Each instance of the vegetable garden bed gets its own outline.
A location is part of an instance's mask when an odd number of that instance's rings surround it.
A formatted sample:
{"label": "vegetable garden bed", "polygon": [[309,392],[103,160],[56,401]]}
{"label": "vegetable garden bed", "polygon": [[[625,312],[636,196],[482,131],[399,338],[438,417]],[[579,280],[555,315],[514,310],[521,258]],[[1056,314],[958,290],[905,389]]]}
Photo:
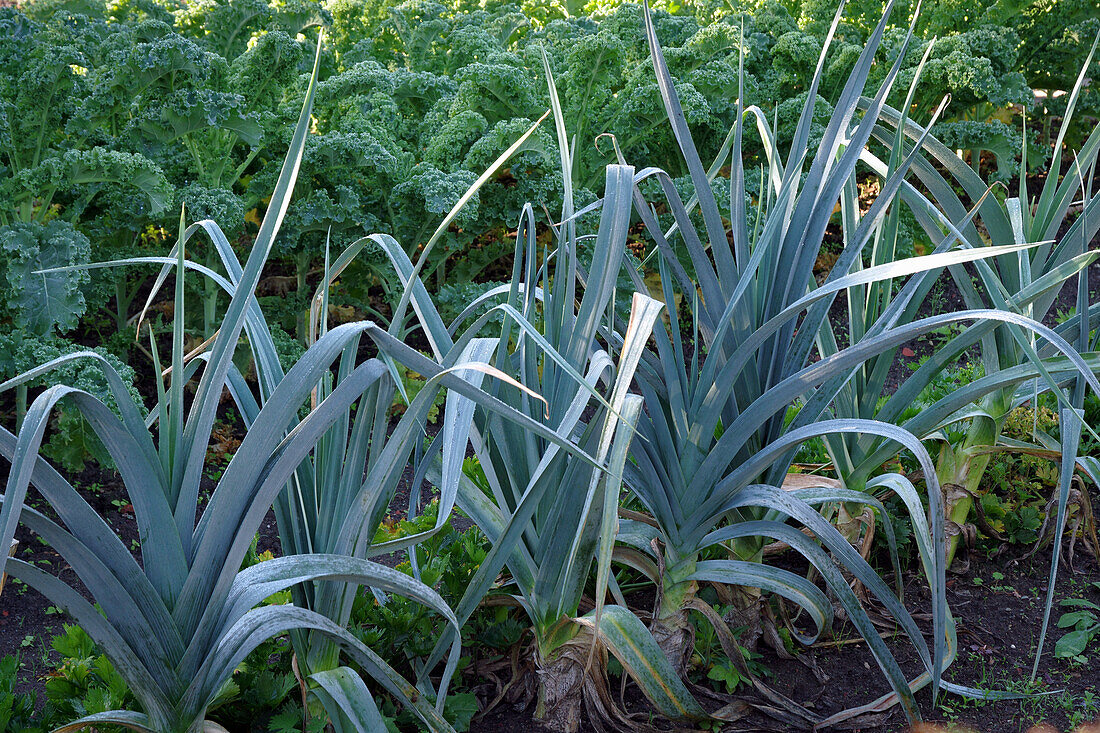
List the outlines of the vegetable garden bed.
{"label": "vegetable garden bed", "polygon": [[0,731],[371,733],[410,731],[903,730],[925,719],[1001,732],[1044,720],[1066,728],[1100,716],[1100,554],[1095,507],[1100,468],[1100,8],[1095,0],[952,9],[863,0],[839,8],[809,0],[637,4],[359,0],[38,0],[0,5],[0,285],[0,455],[5,456],[0,514]]}

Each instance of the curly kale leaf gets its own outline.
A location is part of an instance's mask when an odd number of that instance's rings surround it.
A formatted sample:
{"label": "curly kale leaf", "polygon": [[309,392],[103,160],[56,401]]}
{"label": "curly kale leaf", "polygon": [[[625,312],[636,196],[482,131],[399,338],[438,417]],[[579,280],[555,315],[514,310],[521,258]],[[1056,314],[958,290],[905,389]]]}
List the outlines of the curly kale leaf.
{"label": "curly kale leaf", "polygon": [[[0,336],[0,375],[5,379],[30,370],[64,355],[80,351],[92,351],[105,358],[120,376],[134,402],[141,408],[143,403],[140,393],[134,386],[135,371],[116,355],[103,347],[88,347],[60,338],[30,338],[20,333],[9,333]],[[27,383],[32,388],[43,388],[59,383],[85,390],[102,400],[113,410],[117,406],[101,367],[97,361],[88,359],[72,361]]]}
{"label": "curly kale leaf", "polygon": [[[608,31],[602,31],[572,39],[564,48],[554,49],[561,52],[564,62],[555,64],[556,82],[563,108],[573,110],[580,119],[584,117],[583,111],[587,109],[597,110],[610,103],[624,83],[626,69],[634,60],[627,45]],[[530,64],[540,60],[541,53],[529,54],[526,62]],[[543,50],[538,45],[533,47],[536,52]]]}
{"label": "curly kale leaf", "polygon": [[173,20],[172,12],[182,6],[183,0],[110,0],[107,4],[107,10],[111,19],[117,23],[128,23],[154,20],[170,24]]}
{"label": "curly kale leaf", "polygon": [[999,180],[1008,181],[1016,172],[1015,163],[1020,157],[1022,143],[1019,133],[998,119],[987,122],[973,121],[955,121],[936,124],[932,132],[943,144],[953,149],[969,150],[977,154],[981,151],[988,151],[995,156],[997,163],[997,171],[994,177]]}
{"label": "curly kale leaf", "polygon": [[105,18],[107,14],[107,4],[102,0],[36,0],[32,2],[24,3],[22,9],[25,14],[34,21],[45,22],[49,20],[59,12],[65,12],[95,18]]}
{"label": "curly kale leaf", "polygon": [[[671,72],[689,83],[704,95],[711,107],[713,113],[732,126],[736,112],[736,95],[730,91],[738,89],[742,48],[747,62],[752,50],[751,35],[742,36],[740,24],[717,22],[701,28],[680,47],[669,50],[665,57]],[[746,69],[743,81],[745,90],[745,104],[754,104],[760,101],[759,82],[755,74]]]}
{"label": "curly kale leaf", "polygon": [[1033,100],[1032,93],[1022,73],[1016,71],[1019,37],[1009,28],[990,26],[975,29],[937,41],[921,81],[922,89],[931,88],[951,93],[953,102],[965,108],[984,101],[998,108],[1014,104],[1030,106]]}
{"label": "curly kale leaf", "polygon": [[[1040,1],[1007,3],[1012,6],[1003,23],[1013,28],[1022,41],[1019,47],[1021,66],[1031,85],[1044,90],[1071,89],[1079,73],[1089,46],[1100,29],[1100,3],[1095,0],[1061,0],[1052,8],[1050,3]],[[1100,60],[1094,58],[1092,79],[1100,77]]]}
{"label": "curly kale leaf", "polygon": [[787,99],[808,89],[812,80],[822,48],[821,41],[809,34],[801,31],[790,31],[778,37],[771,49],[772,59],[771,73],[766,77],[772,88],[773,99]]}
{"label": "curly kale leaf", "polygon": [[[796,96],[782,101],[776,109],[776,136],[782,141],[789,141],[793,139],[801,115],[805,107],[809,92],[804,92]],[[816,99],[811,120],[809,139],[810,149],[814,149],[820,142],[833,113],[833,106],[825,99],[819,95]]]}
{"label": "curly kale leaf", "polygon": [[176,28],[183,34],[202,43],[206,48],[224,58],[234,58],[243,53],[252,35],[265,27],[273,19],[274,11],[266,0],[234,0],[228,3],[217,0],[189,0],[184,6],[174,12]]}
{"label": "curly kale leaf", "polygon": [[[1031,86],[1049,92],[1043,102],[1048,114],[1063,116],[1069,95],[1051,96],[1054,91],[1072,89],[1084,63],[1087,50],[1100,31],[1100,0],[1059,0],[1052,8],[1050,3],[1037,0],[1014,10],[1004,22],[1013,28],[1022,40],[1019,49],[1021,69]],[[1100,72],[1100,57],[1095,57],[1085,76],[1093,81],[1083,89],[1066,141],[1071,148],[1079,148],[1092,127],[1089,118],[1100,117]]]}
{"label": "curly kale leaf", "polygon": [[346,131],[350,118],[370,117],[370,109],[379,104],[394,108],[392,98],[396,83],[391,72],[375,60],[366,60],[318,84],[315,106],[321,131]]}
{"label": "curly kale leaf", "polygon": [[391,9],[385,27],[391,39],[389,45],[403,64],[414,70],[439,70],[446,67],[445,57],[447,52],[445,37],[451,26],[448,10],[442,5],[431,2],[408,2]]}
{"label": "curly kale leaf", "polygon": [[64,27],[40,25],[9,9],[0,9],[0,33],[10,40],[0,45],[0,109],[3,115],[3,130],[0,134],[0,153],[10,171],[15,172],[35,166],[48,151],[63,141],[62,127],[72,111],[74,102],[82,96],[84,79],[78,71],[89,63],[85,52],[66,31]]}
{"label": "curly kale leaf", "polygon": [[[466,110],[442,122],[431,136],[423,154],[424,161],[443,170],[452,170],[459,165],[473,143],[477,141],[488,130],[488,123],[483,116],[472,110]],[[438,120],[433,120],[431,124],[438,124]]]}
{"label": "curly kale leaf", "polygon": [[445,101],[449,101],[455,90],[455,83],[449,78],[427,72],[415,72],[404,69],[387,69],[374,60],[365,60],[319,84],[316,106],[319,132],[368,132],[376,138],[390,140],[388,147],[396,153],[397,148],[413,152],[431,135],[424,126],[432,111]]}
{"label": "curly kale leaf", "polygon": [[[266,27],[265,32],[282,31],[293,37],[306,34],[306,28],[330,26],[334,18],[331,13],[320,0],[282,0],[277,3],[273,3],[274,16]],[[308,45],[311,48],[315,46],[316,35]]]}
{"label": "curly kale leaf", "polygon": [[284,225],[285,236],[280,237],[275,246],[276,255],[293,257],[298,260],[302,273],[311,264],[323,260],[326,239],[330,239],[330,249],[339,252],[357,238],[386,228],[382,220],[363,205],[361,197],[350,187],[339,185],[330,190],[318,189],[296,198],[288,210]]}
{"label": "curly kale leaf", "polygon": [[[627,158],[641,165],[658,165],[678,174],[681,164],[652,73],[639,7],[625,4],[597,17],[553,21],[544,30],[527,35],[521,56],[533,75],[540,98],[547,104],[545,84],[537,75],[544,49],[549,56],[569,130],[578,137],[575,168],[581,187],[598,187],[604,166],[613,160],[610,144],[595,145],[598,134],[613,133]],[[725,22],[701,27],[692,19],[658,12],[653,17],[694,138],[704,151],[719,143],[735,120],[736,104],[730,89],[736,89],[742,41],[740,27]],[[756,95],[759,85],[751,69],[745,80],[750,95]],[[747,37],[744,46],[752,47]]]}
{"label": "curly kale leaf", "polygon": [[146,108],[159,106],[163,98],[179,90],[216,89],[227,68],[223,59],[202,49],[196,43],[177,34],[167,24],[157,21],[147,21],[122,27],[105,41],[101,50],[104,61],[88,74],[88,93],[80,103],[71,123],[69,132],[76,141],[91,137],[97,132],[115,137],[126,129],[135,115],[156,116]]}
{"label": "curly kale leaf", "polygon": [[344,53],[351,49],[359,40],[370,38],[385,23],[389,16],[389,10],[395,3],[390,0],[329,0],[326,6],[332,18],[329,34],[330,42],[339,52]]}
{"label": "curly kale leaf", "polygon": [[299,360],[306,350],[301,343],[276,324],[272,324],[270,329],[274,348],[280,363],[285,371],[289,371]]}
{"label": "curly kale leaf", "polygon": [[231,232],[239,231],[244,223],[245,212],[243,199],[232,191],[222,188],[211,188],[195,182],[179,190],[179,202],[185,206],[187,218],[192,221],[211,220],[217,223],[224,231]]}
{"label": "curly kale leaf", "polygon": [[[659,89],[650,70],[638,66],[628,73],[623,89],[616,98],[603,112],[600,122],[602,130],[610,132],[619,131],[619,143],[626,158],[640,166],[659,166],[674,174],[680,173],[683,163],[669,126]],[[684,115],[698,144],[709,146],[715,137],[722,138],[726,132],[704,96],[691,84],[681,80],[676,87]],[[588,171],[588,185],[593,188],[602,176],[602,164]]]}
{"label": "curly kale leaf", "polygon": [[[301,45],[284,31],[272,31],[261,35],[251,47],[232,61],[229,71],[229,85],[232,92],[245,100],[248,109],[274,112],[286,97],[288,90],[293,90],[298,76],[299,67],[306,55]],[[297,101],[296,90],[292,97]]]}
{"label": "curly kale leaf", "polygon": [[388,66],[404,65],[405,61],[400,49],[401,42],[390,19],[391,10],[396,3],[391,0],[329,0],[325,6],[333,18],[328,37],[337,59],[339,68],[347,68],[363,60],[374,59]]}
{"label": "curly kale leaf", "polygon": [[545,109],[536,95],[531,73],[520,63],[518,58],[501,56],[491,63],[481,62],[471,64],[458,71],[453,77],[458,84],[451,111],[454,116],[466,110],[473,110],[484,116],[491,124],[517,118],[536,119]]}
{"label": "curly kale leaf", "polygon": [[[607,12],[594,14],[600,28],[617,36],[636,47],[644,59],[646,51],[645,31],[643,7],[638,3],[623,3]],[[663,9],[656,8],[651,13],[655,32],[663,48],[680,47],[699,29],[699,24],[691,15],[681,14],[672,14]]]}
{"label": "curly kale leaf", "polygon": [[[444,284],[436,295],[436,302],[439,313],[446,324],[450,325],[469,305],[494,287],[505,283],[497,281],[489,281],[482,283],[477,283],[466,281],[460,281]],[[506,296],[502,294],[498,297],[490,299],[469,316],[466,325],[487,312],[492,307],[504,301]],[[503,315],[498,312],[489,318],[489,323],[503,323]]]}
{"label": "curly kale leaf", "polygon": [[2,300],[2,317],[17,329],[43,336],[59,331],[63,332],[75,328],[85,309],[85,302],[80,287],[88,278],[85,270],[46,273],[36,272],[45,269],[82,265],[88,263],[91,249],[89,240],[68,222],[55,219],[45,224],[20,222],[0,228],[0,254],[3,258],[3,271],[7,287]]}
{"label": "curly kale leaf", "polygon": [[499,40],[494,38],[483,28],[477,25],[466,25],[453,29],[447,36],[448,49],[444,60],[438,70],[452,72],[474,63],[486,61],[501,50],[504,45]]}
{"label": "curly kale leaf", "polygon": [[[345,243],[350,236],[360,236],[373,231],[388,231],[389,191],[402,180],[403,155],[391,140],[381,140],[368,132],[330,133],[308,137],[300,174],[285,223],[286,236],[280,237],[276,245],[281,255],[310,256],[316,261],[323,257],[325,235],[331,230],[335,244]],[[250,191],[268,192],[281,167],[279,161],[272,160],[249,183]]]}
{"label": "curly kale leaf", "polygon": [[[478,192],[477,201],[479,219],[476,229],[469,228],[448,244],[452,248],[464,248],[462,263],[453,263],[452,268],[462,264],[462,277],[472,278],[512,249],[512,244],[498,233],[505,228],[514,226],[515,218],[525,203],[533,203],[536,207],[544,205],[552,210],[560,206],[562,192],[556,157],[556,146],[549,132],[540,127],[512,157],[490,185],[483,186]],[[470,148],[462,167],[471,173],[485,170],[494,160],[529,128],[531,122],[525,118],[498,122]]]}
{"label": "curly kale leaf", "polygon": [[247,110],[245,100],[239,95],[207,89],[178,89],[160,98],[157,105],[147,107],[133,117],[132,127],[141,134],[163,144],[171,143],[185,136],[208,133],[211,128],[234,132],[240,140],[250,145],[259,145],[262,138],[262,129],[258,115]]}
{"label": "curly kale leaf", "polygon": [[38,204],[43,207],[42,215],[57,191],[73,191],[79,196],[77,205],[73,207],[72,216],[79,216],[95,194],[106,188],[123,188],[141,193],[138,200],[144,203],[142,214],[157,215],[165,211],[172,202],[173,193],[161,169],[145,156],[96,147],[88,150],[68,150],[61,154],[44,160],[36,167],[21,171],[10,184],[11,193],[17,202],[38,198]]}
{"label": "curly kale leaf", "polygon": [[[223,213],[217,220],[232,238],[243,219],[240,213],[243,203],[226,200],[224,192],[241,193],[237,184],[270,136],[278,137],[299,98],[298,69],[305,55],[298,42],[281,30],[264,33],[231,63],[161,21],[145,21],[122,25],[102,43],[103,63],[88,73],[89,91],[67,128],[72,142],[97,141],[113,147],[139,151],[155,161],[176,186],[188,189],[188,199],[219,197],[223,205],[205,207],[210,214]],[[192,11],[215,12],[218,8],[210,4]],[[221,193],[198,194],[202,188]]]}
{"label": "curly kale leaf", "polygon": [[[140,394],[134,386],[135,371],[114,354],[101,347],[90,348],[56,337],[45,338],[29,337],[23,332],[15,331],[0,335],[0,378],[10,378],[65,355],[80,351],[94,351],[108,361],[122,379],[136,405],[144,409]],[[91,456],[111,466],[109,454],[79,412],[62,401],[52,424],[51,434],[44,448],[47,456],[67,470],[74,472],[82,470],[86,459]],[[91,359],[72,360],[27,384],[32,389],[46,387],[60,383],[83,390],[100,399],[111,409],[117,409],[117,404],[111,392],[100,364]]]}
{"label": "curly kale leaf", "polygon": [[[413,168],[409,177],[394,187],[391,194],[394,205],[400,207],[403,219],[407,221],[410,228],[426,221],[437,221],[442,219],[476,180],[476,174],[463,170],[447,173],[427,163],[420,163]],[[454,220],[456,226],[468,226],[475,223],[479,215],[476,193]],[[401,224],[406,222],[397,222],[397,231],[406,230]]]}

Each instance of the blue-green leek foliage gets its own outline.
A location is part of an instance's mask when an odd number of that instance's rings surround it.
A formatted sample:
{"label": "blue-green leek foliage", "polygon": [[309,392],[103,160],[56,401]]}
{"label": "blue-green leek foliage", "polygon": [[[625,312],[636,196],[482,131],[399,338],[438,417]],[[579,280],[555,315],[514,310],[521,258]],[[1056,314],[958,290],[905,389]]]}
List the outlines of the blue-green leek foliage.
{"label": "blue-green leek foliage", "polygon": [[[1070,379],[1077,380],[1072,402],[1080,410],[1085,382],[1096,385],[1091,373],[1099,366],[1089,334],[1100,315],[1100,309],[1088,302],[1087,268],[1099,256],[1087,246],[1100,227],[1100,204],[1087,185],[1100,153],[1100,125],[1096,126],[1062,177],[1062,145],[1097,45],[1095,41],[1068,100],[1067,113],[1056,140],[1050,170],[1037,197],[1028,195],[1026,158],[1020,163],[1018,193],[1003,200],[988,195],[983,179],[938,140],[919,135],[919,128],[901,112],[884,107],[875,135],[897,156],[900,149],[914,144],[925,154],[912,167],[924,191],[907,184],[900,192],[927,234],[937,240],[945,230],[971,248],[981,248],[987,243],[1032,243],[1030,248],[974,263],[977,279],[959,265],[948,268],[968,309],[995,307],[1039,322],[1047,318],[1066,280],[1078,276],[1077,314],[1053,330],[1061,339],[1034,328],[981,322],[971,325],[939,348],[881,408],[879,418],[903,424],[922,437],[950,424],[970,420],[961,445],[943,444],[938,465],[941,480],[961,487],[954,497],[951,519],[960,524],[965,521],[992,450],[1030,448],[1001,437],[1004,419],[1013,408]],[[945,368],[976,344],[980,347],[983,376],[911,417],[905,414],[924,388]],[[852,474],[865,476],[882,454],[869,442],[844,457]],[[1081,214],[1058,239],[1071,205],[1084,201]],[[1070,351],[1084,355],[1091,369],[1083,369]],[[1047,438],[1037,435],[1036,440],[1048,449],[1059,447]],[[869,155],[866,160],[881,172],[885,164]],[[1057,395],[1064,408],[1070,406],[1065,395]],[[975,202],[969,213],[963,200]]]}
{"label": "blue-green leek foliage", "polygon": [[[397,390],[392,365],[377,357],[360,363],[357,357],[363,335],[385,336],[384,330],[365,322],[345,339],[336,368],[322,371],[308,396],[306,418],[296,416],[284,430],[288,435],[364,367],[371,373],[368,382],[355,401],[345,404],[341,413],[294,471],[287,486],[273,501],[283,556],[307,556],[317,553],[367,558],[409,547],[424,537],[419,535],[375,546],[370,544],[422,439],[424,423],[446,373],[437,373],[414,399],[396,425],[390,425],[389,413]],[[342,699],[370,699],[357,672],[339,665],[340,646],[328,636],[313,629],[303,628],[289,630],[300,672],[314,683],[310,689],[321,700],[336,731],[357,730],[381,719],[371,704],[368,717],[352,717]],[[227,384],[246,426],[251,429],[286,377],[267,320],[252,296],[245,330],[258,384],[258,397],[235,366],[230,367]],[[349,577],[348,582],[306,581],[290,587],[294,605],[319,613],[342,627],[348,624],[359,583]],[[232,295],[237,289],[243,271],[220,229],[206,227],[229,275],[225,280],[194,264]],[[346,253],[336,261],[318,290],[317,302],[326,313],[328,284],[351,258]],[[442,702],[458,657],[451,654],[438,689],[423,690]],[[325,323],[312,319],[309,346],[322,342],[329,332]],[[465,453],[466,435],[461,435],[448,442],[443,454]],[[421,588],[420,582],[399,574],[410,587]],[[373,591],[384,601],[386,595],[376,586]]]}
{"label": "blue-green leek foliage", "polygon": [[[766,540],[784,542],[807,560],[862,634],[910,719],[920,716],[912,692],[930,681],[937,690],[954,649],[954,633],[944,594],[943,509],[930,455],[912,433],[878,420],[828,419],[825,410],[839,387],[870,358],[947,322],[985,318],[1023,322],[1024,318],[987,309],[895,325],[811,363],[815,341],[835,294],[849,287],[1017,251],[1022,245],[979,251],[950,251],[850,271],[902,184],[915,155],[900,160],[824,286],[817,285],[813,270],[829,221],[866,147],[900,67],[895,63],[859,118],[856,109],[886,23],[884,16],[855,64],[816,151],[808,144],[818,83],[829,43],[825,45],[789,155],[782,161],[764,114],[745,107],[712,168],[704,169],[686,124],[651,23],[646,24],[653,61],[668,116],[694,184],[695,196],[686,205],[666,173],[649,169],[638,176],[656,178],[676,224],[665,234],[640,187],[635,188],[636,211],[658,247],[662,290],[666,304],[682,300],[693,332],[690,352],[679,328],[656,330],[657,354],[644,357],[638,373],[645,404],[624,481],[651,514],[651,521],[622,520],[619,540],[631,547],[619,555],[659,584],[659,610],[653,625],[675,664],[689,651],[686,614],[692,608],[716,617],[695,595],[700,582],[718,583],[775,593],[800,607],[813,628],[795,636],[809,644],[829,627],[834,610],[823,591],[806,577],[762,562]],[[931,648],[900,598],[900,577],[896,594],[818,510],[824,505],[847,502],[864,505],[885,521],[885,509],[872,493],[803,482],[800,488],[783,487],[795,452],[808,439],[838,433],[870,435],[913,453],[928,478],[928,514],[915,487],[902,475],[879,476],[866,485],[887,484],[904,499],[932,595],[933,638]],[[888,610],[915,648],[926,672],[908,681],[840,570],[855,578]],[[741,147],[744,118],[754,115],[769,158],[757,197],[747,197]],[[709,181],[727,164],[731,173],[728,209],[720,209]],[[882,522],[896,572],[897,561],[890,521]],[[789,404],[805,403],[791,424],[784,421]],[[701,559],[712,548],[731,553],[732,559]],[[676,235],[691,261],[685,266],[675,255]],[[702,226],[698,231],[689,213],[697,204]],[[816,542],[790,524],[793,520],[813,533]],[[822,719],[810,710],[800,712],[813,723]]]}
{"label": "blue-green leek foliage", "polygon": [[[466,377],[512,408],[576,445],[572,450],[489,412],[458,395],[449,393],[443,435],[469,423],[471,442],[485,477],[481,482],[462,474],[458,460],[437,462],[434,474],[449,486],[448,473],[458,477],[457,504],[485,533],[493,545],[455,610],[460,621],[467,619],[495,585],[502,569],[509,571],[505,587],[527,614],[534,632],[535,661],[540,671],[537,716],[558,730],[576,729],[582,694],[600,715],[614,716],[609,697],[601,695],[602,661],[609,648],[663,714],[677,718],[701,718],[706,715],[676,676],[644,626],[622,603],[606,605],[622,472],[641,406],[641,397],[627,392],[660,310],[660,302],[636,292],[632,297],[630,317],[615,361],[600,341],[608,336],[632,208],[633,168],[622,164],[607,167],[603,200],[585,213],[599,212],[595,234],[584,234],[573,200],[571,146],[548,67],[547,74],[561,158],[564,203],[562,221],[552,225],[555,247],[539,254],[533,207],[526,205],[519,220],[512,282],[487,293],[447,328],[417,275],[426,255],[414,267],[402,248],[385,237],[378,238],[405,287],[411,305],[439,363],[445,366],[465,357],[489,362],[501,377],[483,385],[480,373]],[[582,616],[579,607],[593,568],[596,572],[595,610]],[[467,318],[491,298],[503,296],[506,301],[470,323]],[[590,263],[582,267],[578,243],[589,239]],[[482,336],[498,313],[505,321],[491,338]],[[445,636],[436,646],[438,659],[449,641]],[[403,302],[394,319],[403,317]]]}
{"label": "blue-green leek foliage", "polygon": [[[820,394],[835,394],[826,414],[836,417],[872,418],[900,424],[921,437],[944,437],[941,427],[969,418],[972,422],[963,446],[943,446],[938,467],[940,482],[953,485],[947,492],[948,506],[977,488],[988,452],[990,436],[998,435],[1007,410],[1034,396],[1034,385],[1018,390],[1020,383],[1041,376],[1043,367],[1062,378],[1078,373],[1080,364],[1061,356],[1070,341],[1045,340],[1035,323],[1005,326],[1001,321],[983,320],[968,328],[932,357],[931,362],[909,377],[893,398],[884,397],[896,347],[875,355],[863,363],[837,391],[826,385]],[[1098,256],[1064,240],[1053,252],[1041,237],[1050,235],[1050,221],[1064,218],[1065,208],[1038,216],[1044,223],[1024,232],[1018,201],[1010,198],[1002,208],[965,167],[975,205],[968,211],[953,192],[945,213],[906,181],[885,216],[871,222],[873,231],[869,265],[875,268],[898,257],[900,211],[905,205],[939,243],[934,252],[942,253],[959,243],[976,251],[987,251],[986,242],[977,237],[972,223],[980,211],[1003,212],[999,225],[1019,221],[1022,226],[998,227],[994,243],[1031,245],[1017,251],[978,261],[972,266],[983,275],[983,285],[993,293],[993,303],[984,303],[962,264],[948,265],[972,309],[994,306],[1036,319],[1043,319],[1066,279],[1083,272]],[[942,271],[939,267],[914,276],[900,288],[893,280],[881,280],[847,287],[847,339],[853,343],[913,320]],[[831,434],[823,437],[832,462],[847,488],[862,489],[893,448],[873,435]],[[944,395],[934,404],[913,405],[965,348],[981,342],[992,379],[976,380]],[[914,147],[904,144],[908,103],[899,112],[885,108],[881,117],[894,123],[888,164],[866,149],[862,157],[886,184]],[[856,176],[851,175],[841,199],[841,236],[847,253],[854,238],[868,233],[867,216],[860,214]],[[841,349],[831,320],[821,321],[817,345],[820,355],[831,356]],[[918,126],[911,126],[908,133],[923,150],[944,155],[943,146]],[[846,258],[842,254],[825,286],[845,272],[857,272],[865,266],[862,257]],[[1040,364],[1036,338],[1059,357]],[[937,175],[925,159],[917,158],[911,167],[925,176]],[[1086,343],[1076,345],[1090,368],[1098,363]],[[936,191],[942,194],[951,190],[940,178]],[[956,536],[949,539],[948,562]],[[1095,161],[1095,149],[1082,151]],[[1084,234],[1083,226],[1076,226],[1074,236]],[[875,137],[885,137],[880,126]]]}
{"label": "blue-green leek foliage", "polygon": [[[1026,157],[1019,163],[1017,195],[1001,199],[989,195],[982,178],[935,138],[924,137],[903,112],[884,107],[874,136],[887,145],[893,160],[908,146],[919,147],[925,156],[912,166],[924,191],[906,183],[901,192],[928,236],[937,237],[944,231],[970,248],[982,248],[987,240],[1034,244],[1018,252],[975,262],[976,280],[960,265],[948,268],[968,308],[994,307],[1029,318],[1025,324],[976,322],[947,341],[883,404],[875,407],[877,397],[865,392],[858,408],[851,402],[848,409],[877,410],[877,418],[900,423],[917,435],[936,437],[942,440],[937,471],[948,492],[950,527],[966,522],[992,454],[998,451],[1052,452],[1062,458],[1056,525],[1060,534],[1073,473],[1065,468],[1075,465],[1095,482],[1100,480],[1100,471],[1094,459],[1076,454],[1081,426],[1080,414],[1087,387],[1097,388],[1096,372],[1100,367],[1099,304],[1089,304],[1088,269],[1100,255],[1087,246],[1100,228],[1100,203],[1090,189],[1100,153],[1100,123],[1094,127],[1062,176],[1063,142],[1100,38],[1096,37],[1068,99],[1067,112],[1058,133],[1049,172],[1037,196],[1028,195]],[[1040,393],[1051,390],[1061,404],[1061,441],[1035,430],[1032,443],[1007,438],[1001,434],[1008,413],[1026,403],[1035,404]],[[980,350],[982,375],[912,414],[909,408],[929,384],[946,368],[977,344]],[[831,451],[842,473],[862,482],[887,451],[876,441],[860,440],[837,446]],[[1046,321],[1065,282],[1077,276],[1075,314],[1051,330],[1035,326],[1034,321]],[[1035,662],[1037,668],[1053,598],[1048,596]],[[961,439],[951,443],[943,428],[960,423],[966,426]],[[1080,214],[1058,238],[1072,205],[1080,204]],[[1057,551],[1052,558],[1049,587],[1053,589],[1059,560]],[[952,560],[958,541],[958,533],[948,540],[947,561]],[[869,154],[865,159],[879,172],[887,166]],[[959,190],[974,203],[969,213]]]}
{"label": "blue-green leek foliage", "polygon": [[[256,607],[275,592],[298,584],[332,580],[404,594],[435,610],[456,630],[457,620],[436,592],[392,569],[349,555],[321,554],[281,557],[240,571],[241,563],[266,512],[300,465],[362,395],[378,385],[383,368],[375,361],[353,366],[343,361],[344,376],[302,421],[296,413],[334,363],[370,324],[346,324],[323,335],[275,386],[197,519],[199,492],[210,435],[241,332],[254,313],[252,294],[283,219],[301,159],[313,96],[312,80],[282,171],[248,261],[236,279],[234,293],[206,358],[185,363],[183,317],[174,319],[169,387],[158,380],[158,402],[147,425],[141,409],[110,364],[92,351],[63,357],[0,385],[4,390],[46,373],[70,359],[99,359],[118,407],[117,415],[93,395],[61,385],[50,387],[33,401],[18,436],[0,430],[0,451],[12,464],[0,514],[0,538],[6,545],[20,522],[46,540],[70,565],[99,608],[66,582],[18,559],[2,559],[0,569],[21,579],[71,615],[107,655],[132,691],[142,710],[99,713],[75,722],[65,730],[110,723],[157,733],[193,733],[218,727],[204,720],[207,709],[243,658],[263,640],[292,629],[310,629],[325,636],[433,730],[450,729],[433,706],[385,662],[332,620],[312,610],[289,605]],[[37,453],[52,410],[63,398],[78,408],[113,458],[134,507],[141,546],[142,563],[72,486]],[[360,677],[324,680],[328,692],[360,725],[381,726],[381,718]],[[183,313],[184,242],[200,228],[221,237],[213,222],[185,228],[181,222],[176,261],[175,308]],[[56,522],[23,503],[29,485],[33,485],[61,520]],[[185,405],[185,384],[198,377],[194,397]]]}
{"label": "blue-green leek foliage", "polygon": [[[490,351],[457,353],[458,358],[444,367],[404,346],[393,334],[400,330],[396,325],[388,332],[369,324],[364,332],[377,343],[383,359],[370,359],[375,380],[357,401],[353,415],[349,408],[316,445],[274,503],[282,550],[285,555],[321,552],[366,557],[403,550],[439,531],[455,504],[461,465],[469,439],[469,424],[450,417],[426,454],[450,469],[431,473],[441,499],[436,526],[423,533],[372,546],[371,540],[390,506],[407,465],[414,460],[439,385],[449,379],[463,391],[467,405],[482,405],[527,433],[538,435],[560,450],[573,448],[568,435],[555,432],[454,376],[465,372],[508,378],[485,361]],[[251,425],[284,378],[271,333],[255,301],[246,328],[260,389],[258,401],[239,372],[231,368],[229,385],[246,424]],[[336,670],[339,647],[311,630],[292,630],[291,637],[301,668],[319,684],[313,688],[327,707],[332,721],[339,726],[339,712],[330,695],[331,685],[349,676],[347,670]],[[343,626],[349,621],[356,584],[312,583],[293,587],[295,604],[318,612]],[[388,237],[372,236],[359,239],[331,262],[326,257],[326,273],[311,303],[308,342],[325,337],[328,286],[368,244],[375,241],[387,248],[393,243]],[[393,426],[387,417],[398,385],[386,363],[396,348],[402,358],[429,379]],[[323,374],[309,400],[313,409],[353,374],[359,343],[356,337],[348,341],[335,374]],[[242,271],[227,241],[212,235],[232,283],[235,287]],[[454,217],[464,204],[521,143],[522,137],[475,183],[446,219]],[[413,477],[413,497],[418,496],[422,479],[434,463],[420,459]],[[442,694],[458,660],[452,654],[438,690]],[[436,232],[448,229],[445,219]]]}

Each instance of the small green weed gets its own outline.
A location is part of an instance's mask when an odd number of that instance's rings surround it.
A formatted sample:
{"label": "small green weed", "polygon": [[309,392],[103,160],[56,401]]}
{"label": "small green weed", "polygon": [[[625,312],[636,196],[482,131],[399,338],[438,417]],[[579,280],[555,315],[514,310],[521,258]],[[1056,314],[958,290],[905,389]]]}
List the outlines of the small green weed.
{"label": "small green weed", "polygon": [[[1060,603],[1063,607],[1075,609],[1062,614],[1057,623],[1058,628],[1071,629],[1056,642],[1055,656],[1059,658],[1071,658],[1081,664],[1087,663],[1086,651],[1095,639],[1100,636],[1100,606],[1091,601],[1080,598],[1062,599]],[[1100,582],[1092,582],[1091,586],[1100,591]]]}

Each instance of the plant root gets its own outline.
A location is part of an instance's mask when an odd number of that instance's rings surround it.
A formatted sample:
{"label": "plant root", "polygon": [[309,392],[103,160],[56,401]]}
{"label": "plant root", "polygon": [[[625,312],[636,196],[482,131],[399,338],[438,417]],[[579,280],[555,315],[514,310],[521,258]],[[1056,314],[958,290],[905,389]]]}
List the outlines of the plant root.
{"label": "plant root", "polygon": [[638,720],[633,720],[615,703],[607,683],[607,651],[596,639],[594,631],[584,627],[577,636],[556,649],[552,660],[538,660],[538,701],[534,718],[557,733],[577,733],[582,722],[582,706],[587,715],[589,724],[602,733],[609,729],[613,731],[639,731],[643,733],[656,732],[654,728]]}
{"label": "plant root", "polygon": [[695,644],[695,630],[688,617],[687,609],[681,609],[669,617],[663,618],[654,618],[650,626],[650,630],[659,647],[668,659],[678,676],[683,679],[686,675]]}

